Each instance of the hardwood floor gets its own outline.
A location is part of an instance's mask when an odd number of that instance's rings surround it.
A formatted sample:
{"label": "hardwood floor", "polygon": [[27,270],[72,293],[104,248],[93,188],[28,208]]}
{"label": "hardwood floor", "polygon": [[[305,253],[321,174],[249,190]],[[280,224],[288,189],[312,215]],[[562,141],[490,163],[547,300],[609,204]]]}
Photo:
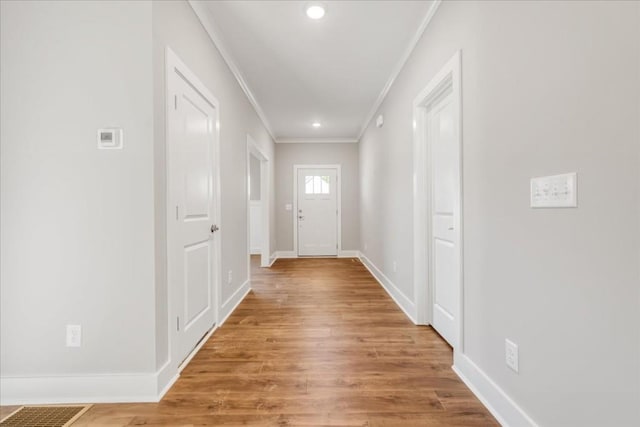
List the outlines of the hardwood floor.
{"label": "hardwood floor", "polygon": [[411,426],[496,426],[495,420],[451,370],[452,350],[430,327],[415,327],[397,307],[359,261],[354,259],[312,259],[280,260],[270,269],[259,269],[257,259],[252,259],[252,291],[223,326],[212,337],[184,370],[180,378],[159,404],[96,404],[74,426],[158,425],[187,426],[252,425]]}

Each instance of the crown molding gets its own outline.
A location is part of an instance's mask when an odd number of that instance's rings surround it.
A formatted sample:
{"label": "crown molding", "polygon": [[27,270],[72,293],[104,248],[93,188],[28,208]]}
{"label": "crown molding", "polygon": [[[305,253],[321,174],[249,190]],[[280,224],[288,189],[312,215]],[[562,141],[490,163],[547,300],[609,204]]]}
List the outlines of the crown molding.
{"label": "crown molding", "polygon": [[411,55],[423,34],[443,0],[435,0],[428,11],[400,60],[398,62],[393,70],[389,79],[383,88],[362,125],[357,140],[361,139],[369,124],[385,99],[389,91]]}
{"label": "crown molding", "polygon": [[267,130],[273,140],[276,139],[271,126],[264,112],[252,92],[230,53],[226,48],[216,29],[215,23],[209,11],[203,1],[197,0],[188,0],[188,2],[214,44],[218,50],[243,91]]}
{"label": "crown molding", "polygon": [[355,138],[306,138],[303,137],[299,138],[279,138],[275,139],[275,142],[284,144],[285,143],[357,143],[360,141]]}

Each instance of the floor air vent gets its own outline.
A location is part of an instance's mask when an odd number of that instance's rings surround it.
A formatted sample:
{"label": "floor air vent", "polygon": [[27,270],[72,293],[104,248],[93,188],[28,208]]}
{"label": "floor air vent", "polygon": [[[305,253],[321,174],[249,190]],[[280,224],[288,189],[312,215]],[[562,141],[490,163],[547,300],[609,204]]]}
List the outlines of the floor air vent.
{"label": "floor air vent", "polygon": [[1,427],[17,426],[24,427],[66,427],[70,426],[92,406],[90,405],[74,405],[70,406],[29,406],[22,407],[15,411],[0,422]]}

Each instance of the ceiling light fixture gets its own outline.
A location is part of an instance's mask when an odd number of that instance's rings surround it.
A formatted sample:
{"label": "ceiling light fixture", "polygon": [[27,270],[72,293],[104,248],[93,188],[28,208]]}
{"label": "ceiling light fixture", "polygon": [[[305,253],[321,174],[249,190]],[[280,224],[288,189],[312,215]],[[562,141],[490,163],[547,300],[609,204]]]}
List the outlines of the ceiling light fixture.
{"label": "ceiling light fixture", "polygon": [[313,122],[312,125],[314,128],[318,128],[321,127],[321,123],[317,122]]}
{"label": "ceiling light fixture", "polygon": [[324,17],[326,12],[326,6],[321,3],[310,3],[306,5],[306,14],[309,18],[314,20],[318,20]]}

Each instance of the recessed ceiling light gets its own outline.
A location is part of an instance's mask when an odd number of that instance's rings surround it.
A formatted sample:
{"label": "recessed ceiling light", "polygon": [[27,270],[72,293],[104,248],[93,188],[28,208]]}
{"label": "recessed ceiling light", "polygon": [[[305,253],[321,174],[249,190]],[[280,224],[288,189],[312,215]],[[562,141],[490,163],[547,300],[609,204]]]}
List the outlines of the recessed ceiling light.
{"label": "recessed ceiling light", "polygon": [[317,128],[321,127],[321,123],[319,122],[313,122],[312,125],[314,128]]}
{"label": "recessed ceiling light", "polygon": [[320,3],[311,3],[306,6],[306,13],[309,18],[316,20],[320,19],[324,17],[326,12],[326,8],[324,4]]}

